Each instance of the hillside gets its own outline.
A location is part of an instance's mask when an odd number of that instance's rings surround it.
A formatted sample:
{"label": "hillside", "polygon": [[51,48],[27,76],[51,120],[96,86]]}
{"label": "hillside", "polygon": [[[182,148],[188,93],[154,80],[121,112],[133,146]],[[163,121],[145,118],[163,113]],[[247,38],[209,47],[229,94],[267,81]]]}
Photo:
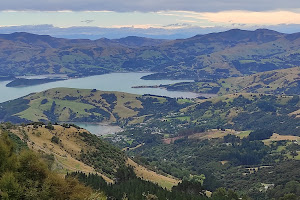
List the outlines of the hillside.
{"label": "hillside", "polygon": [[[280,199],[285,192],[279,193],[277,197],[273,196],[278,188],[285,188],[299,179],[300,151],[299,145],[300,137],[300,128],[299,111],[300,105],[299,96],[252,94],[254,93],[239,93],[220,96],[209,99],[199,99],[177,112],[171,112],[165,115],[143,121],[143,123],[129,126],[124,132],[120,132],[108,139],[114,144],[126,149],[128,155],[135,156],[137,161],[148,167],[180,178],[184,180],[195,175],[204,177],[203,186],[212,192],[219,187],[232,188],[255,199]],[[296,183],[295,188],[299,188],[299,182]],[[180,101],[191,101],[186,98]],[[123,138],[118,141],[114,138]],[[291,189],[291,193],[297,193]],[[272,190],[273,186],[277,188]]]}
{"label": "hillside", "polygon": [[300,95],[300,67],[296,67],[292,68],[279,70],[272,70],[272,71],[256,73],[251,75],[217,80],[207,80],[199,81],[188,83],[189,82],[179,83],[164,86],[166,89],[171,90],[189,91],[203,93],[209,93],[221,95],[227,94],[242,93],[251,93],[274,94]]}
{"label": "hillside", "polygon": [[[125,155],[114,147],[106,143],[82,129],[74,125],[66,124],[62,126],[49,124],[45,126],[43,123],[34,123],[20,126],[9,123],[0,123],[0,148],[1,152],[0,175],[0,195],[1,199],[54,199],[93,199],[97,200],[116,199],[123,199],[127,197],[133,200],[155,198],[181,200],[179,199],[198,200],[207,199],[204,195],[193,194],[171,188],[180,182],[170,176],[160,175],[137,164],[130,159],[125,163]],[[83,157],[91,156],[88,160]],[[104,175],[110,176],[113,180]]]}
{"label": "hillside", "polygon": [[[37,151],[54,153],[55,164],[53,169],[60,173],[70,172],[80,170],[84,172],[98,172],[98,176],[102,176],[108,181],[112,181],[117,176],[123,177],[128,185],[116,184],[111,187],[130,189],[129,185],[143,180],[127,179],[130,174],[125,163],[130,165],[137,176],[155,183],[172,190],[170,194],[174,195],[175,185],[183,190],[186,184],[190,187],[200,184],[196,187],[202,190],[217,191],[219,187],[231,188],[244,194],[249,195],[255,199],[265,185],[273,185],[277,187],[289,187],[290,181],[296,181],[299,176],[297,171],[299,164],[299,128],[300,124],[299,115],[300,105],[299,96],[257,94],[253,93],[238,93],[225,95],[207,99],[178,99],[148,95],[135,95],[117,92],[105,92],[93,90],[62,88],[55,88],[0,104],[3,119],[7,121],[11,119],[22,122],[32,120],[49,121],[53,119],[62,119],[63,110],[67,109],[73,118],[67,118],[75,121],[79,120],[116,122],[123,126],[124,131],[104,138],[125,151],[123,152],[105,142],[97,137],[74,125],[65,124],[61,126],[48,123],[34,123],[30,125],[16,126],[11,131],[26,141],[29,147]],[[261,192],[262,199],[272,197],[268,192]],[[132,156],[131,160],[126,158],[125,154]],[[143,187],[149,183],[143,182]],[[289,169],[283,173],[282,169]],[[179,178],[181,182],[171,176]],[[118,169],[124,170],[121,174]],[[117,192],[122,197],[123,193]],[[107,190],[113,193],[111,189]]]}
{"label": "hillside", "polygon": [[107,92],[85,89],[57,88],[46,90],[46,91],[33,94],[14,100],[0,104],[0,119],[4,121],[9,121],[18,123],[23,122],[49,121],[56,122],[103,122],[123,124],[132,123],[137,123],[147,117],[153,116],[178,110],[188,105],[187,104],[183,104],[171,98],[165,97],[159,97],[151,95],[137,95],[119,92]]}
{"label": "hillside", "polygon": [[[30,149],[43,154],[46,156],[52,156],[53,163],[51,169],[55,172],[64,175],[68,173],[80,171],[86,174],[93,173],[97,174],[103,178],[107,183],[114,183],[117,169],[126,165],[132,166],[137,176],[144,180],[150,181],[170,190],[173,186],[178,184],[180,181],[174,177],[161,175],[138,164],[126,157],[124,153],[83,129],[75,125],[70,124],[56,125],[43,125],[43,123],[36,122],[25,126],[12,126],[6,129],[17,136],[25,142]],[[7,127],[7,124],[2,124],[1,127]]]}
{"label": "hillside", "polygon": [[294,95],[292,94],[300,95],[300,66],[295,68],[286,69],[280,70],[276,70],[268,72],[257,73],[249,76],[230,78],[224,80],[220,80],[222,88],[219,92],[219,94],[239,92],[246,93],[254,93],[277,94],[281,94]]}
{"label": "hillside", "polygon": [[[118,168],[125,164],[126,156],[119,150],[95,137],[85,130],[75,126],[63,125],[65,126],[57,125],[44,125],[41,123],[33,123],[33,125],[21,126],[9,129],[13,133],[19,137],[25,142],[26,142],[29,148],[37,152],[43,152],[44,154],[53,155],[54,163],[51,168],[59,173],[64,174],[68,172],[81,171],[85,173],[100,173],[104,179],[109,182],[113,182],[116,170]],[[94,155],[93,159],[88,157]],[[96,162],[97,158],[101,162]],[[94,143],[97,142],[97,145]]]}
{"label": "hillside", "polygon": [[181,129],[187,128],[189,130],[195,129],[225,127],[226,128],[233,128],[237,130],[252,130],[256,127],[263,127],[275,130],[279,133],[287,135],[291,130],[293,135],[299,135],[299,115],[300,106],[299,96],[280,95],[276,96],[257,93],[237,93],[225,95],[203,100],[199,99],[179,99],[149,95],[136,95],[118,92],[106,92],[94,90],[62,88],[54,88],[0,104],[1,113],[0,120],[20,123],[23,122],[34,122],[38,121],[45,122],[101,122],[114,123],[124,127],[137,126],[143,127],[145,125],[151,127],[146,129],[155,133],[163,133],[175,135],[179,133]]}
{"label": "hillside", "polygon": [[[2,108],[7,108],[9,114],[9,116],[3,116],[3,120],[8,117],[12,121],[80,121],[99,122],[104,121],[115,122],[118,120],[134,116],[138,113],[134,110],[142,107],[141,102],[136,99],[137,95],[128,94],[119,92],[104,92],[93,90],[74,89],[64,88],[57,88],[34,94],[32,94],[14,101],[4,103]],[[6,106],[14,104],[15,101],[19,108],[11,109]]]}
{"label": "hillside", "polygon": [[160,73],[144,77],[149,79],[166,78],[178,79],[185,78],[195,79],[212,78],[220,78],[245,75],[260,72],[299,66],[299,52],[300,34],[284,34],[270,30],[262,29],[254,31],[246,31],[234,29],[229,31],[204,35],[198,35],[191,38],[167,41],[134,37],[129,37],[117,40],[111,40],[103,38],[96,40],[71,40],[51,37],[47,36],[22,33],[4,34],[0,35],[0,59],[1,63],[0,68],[0,73],[3,77],[12,75],[65,73],[71,76],[84,76],[119,71],[151,71]]}
{"label": "hillside", "polygon": [[[85,199],[90,198],[102,200],[106,199],[105,195],[99,191],[97,192],[79,183],[79,181],[73,178],[63,178],[56,173],[49,169],[49,165],[51,165],[51,157],[43,156],[26,149],[26,144],[22,142],[19,138],[15,137],[8,131],[3,129],[2,123],[0,129],[0,147],[1,151],[0,174],[0,199],[22,199],[26,200],[35,199],[56,199],[60,200],[71,199]],[[92,198],[96,195],[99,198]]]}
{"label": "hillside", "polygon": [[[222,130],[215,130],[199,133],[186,137],[179,138],[170,144],[163,143],[159,143],[159,139],[151,143],[147,143],[141,147],[130,151],[128,155],[139,155],[142,163],[149,166],[170,174],[181,177],[189,177],[190,174],[195,175],[204,174],[204,187],[212,191],[219,187],[231,188],[235,190],[248,195],[253,199],[272,199],[273,196],[277,189],[286,187],[296,181],[298,186],[294,186],[299,189],[299,167],[300,163],[299,150],[299,137],[285,136],[274,134],[271,138],[266,140],[256,139],[251,139],[250,135],[254,135],[255,131],[244,132],[234,131],[230,129]],[[283,196],[284,192],[282,192],[276,199]],[[296,190],[290,189],[291,193],[296,193]],[[269,185],[269,188],[264,188],[265,185]],[[262,131],[258,134],[260,135],[265,132]],[[273,187],[278,188],[272,191]]]}

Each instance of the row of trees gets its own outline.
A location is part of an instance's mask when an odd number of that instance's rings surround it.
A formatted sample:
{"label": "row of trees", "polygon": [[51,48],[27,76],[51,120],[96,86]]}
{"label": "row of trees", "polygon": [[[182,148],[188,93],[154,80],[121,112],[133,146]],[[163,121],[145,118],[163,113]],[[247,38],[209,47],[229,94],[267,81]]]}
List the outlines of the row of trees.
{"label": "row of trees", "polygon": [[74,172],[68,175],[68,177],[74,177],[78,178],[78,180],[86,185],[91,187],[96,190],[101,190],[105,192],[109,199],[136,200],[164,200],[168,199],[177,200],[203,200],[207,199],[218,200],[228,200],[249,199],[245,196],[240,196],[232,190],[227,190],[223,188],[220,188],[215,191],[209,199],[206,195],[205,191],[201,183],[195,179],[188,180],[184,180],[176,186],[173,187],[171,191],[166,190],[155,184],[141,179],[136,177],[132,168],[130,167],[123,167],[118,169],[117,173],[117,180],[118,180],[115,184],[111,184],[107,185],[103,178],[96,174],[85,174],[81,172]]}

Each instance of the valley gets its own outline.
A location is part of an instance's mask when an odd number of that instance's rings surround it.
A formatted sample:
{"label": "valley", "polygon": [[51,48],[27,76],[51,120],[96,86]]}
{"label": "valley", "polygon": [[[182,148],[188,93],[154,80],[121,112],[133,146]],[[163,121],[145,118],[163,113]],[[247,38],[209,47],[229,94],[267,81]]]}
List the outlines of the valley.
{"label": "valley", "polygon": [[[67,180],[77,180],[80,187],[88,187],[92,195],[96,191],[105,199],[154,199],[195,200],[210,199],[214,200],[241,199],[266,200],[264,199],[285,200],[288,193],[292,199],[299,196],[300,143],[300,91],[299,34],[285,34],[265,29],[250,31],[234,29],[228,31],[195,36],[187,39],[171,40],[160,40],[134,37],[115,40],[103,39],[95,40],[71,40],[24,33],[4,34],[0,36],[0,71],[1,77],[0,90],[4,95],[0,96],[0,135],[4,143],[0,143],[0,149],[11,149],[12,154],[5,154],[8,160],[23,156],[23,152],[28,152],[45,162],[49,174],[54,173]],[[20,76],[42,74],[53,76],[65,74],[66,80],[14,78]],[[37,188],[43,190],[42,183]],[[17,174],[16,170],[8,173]]]}
{"label": "valley", "polygon": [[[33,123],[37,121],[50,122],[98,122],[112,123],[122,127],[123,131],[103,136],[104,140],[123,149],[126,155],[134,159],[126,161],[134,167],[136,175],[170,189],[181,180],[185,180],[190,177],[202,175],[203,187],[209,191],[214,191],[220,187],[232,188],[242,194],[246,193],[251,197],[256,198],[264,184],[278,185],[283,183],[274,180],[279,180],[286,184],[291,180],[298,180],[299,149],[300,123],[298,113],[300,106],[299,95],[274,95],[258,93],[238,93],[223,95],[208,99],[191,99],[173,98],[151,95],[136,95],[119,92],[110,92],[82,89],[56,88],[26,96],[22,98],[0,104],[2,116],[1,120],[19,123]],[[73,146],[69,137],[67,145],[61,143],[70,155],[68,159],[57,158],[59,164],[65,166],[72,166],[69,170],[79,169],[83,172],[88,169],[85,165],[92,166],[96,169],[105,171],[97,171],[110,178],[114,164],[107,169],[92,160],[91,153],[84,155],[90,159],[81,161],[86,165],[76,163],[73,149],[67,149],[68,145]],[[79,133],[84,141],[92,141],[98,137],[84,136]],[[283,167],[290,169],[288,173],[280,173]],[[154,171],[168,178],[163,178],[158,175],[153,175]],[[51,145],[46,143],[37,145],[46,147]],[[37,144],[42,143],[33,139],[31,143]],[[265,199],[268,193],[260,193]],[[170,179],[168,174],[172,175],[175,179]],[[249,185],[251,179],[256,180]],[[148,168],[141,169],[140,165]],[[276,175],[273,175],[272,171],[276,171]],[[252,169],[257,171],[253,174]],[[60,151],[58,155],[64,154]],[[40,141],[50,140],[49,138]],[[253,191],[249,193],[245,191]]]}

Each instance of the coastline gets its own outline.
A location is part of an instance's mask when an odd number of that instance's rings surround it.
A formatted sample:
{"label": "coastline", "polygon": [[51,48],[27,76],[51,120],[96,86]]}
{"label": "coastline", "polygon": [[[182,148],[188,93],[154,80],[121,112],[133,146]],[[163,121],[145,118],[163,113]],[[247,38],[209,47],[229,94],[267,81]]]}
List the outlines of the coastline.
{"label": "coastline", "polygon": [[74,124],[84,129],[85,129],[91,133],[98,136],[103,136],[108,135],[115,134],[119,132],[122,132],[124,129],[119,126],[111,124],[107,122],[60,122],[60,124],[66,123],[69,124]]}
{"label": "coastline", "polygon": [[[164,89],[156,88],[149,89],[145,88],[135,89],[131,88],[132,86],[147,85],[165,85],[182,81],[182,80],[175,81],[167,80],[144,80],[140,79],[143,75],[150,74],[149,72],[141,71],[139,72],[126,72],[110,73],[99,75],[90,76],[85,78],[76,78],[72,77],[62,81],[58,81],[50,83],[35,85],[24,87],[6,87],[6,84],[10,81],[0,81],[0,87],[1,91],[7,95],[0,96],[0,102],[11,100],[25,96],[31,93],[39,92],[54,88],[64,87],[68,88],[91,89],[95,89],[103,91],[116,91],[123,92],[140,95],[145,94],[154,94],[160,96],[167,96],[173,98],[179,97],[194,98],[198,96],[196,93],[190,92],[186,92],[168,91]],[[36,78],[36,76],[22,76],[28,78]],[[52,74],[50,76],[54,77]]]}
{"label": "coastline", "polygon": [[166,87],[168,85],[157,85],[149,86],[143,85],[145,86],[132,86],[132,88],[138,88],[136,89],[143,88],[157,88],[164,89],[168,91],[184,92],[191,92],[197,94],[197,97],[195,98],[200,97],[210,98],[218,96],[218,94],[208,93],[199,93],[191,91],[177,90],[171,90]]}

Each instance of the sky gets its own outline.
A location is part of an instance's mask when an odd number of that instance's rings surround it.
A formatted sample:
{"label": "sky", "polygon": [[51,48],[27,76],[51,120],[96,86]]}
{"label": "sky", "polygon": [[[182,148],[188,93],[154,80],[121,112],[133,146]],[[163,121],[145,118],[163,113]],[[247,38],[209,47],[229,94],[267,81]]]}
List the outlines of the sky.
{"label": "sky", "polygon": [[267,28],[287,33],[300,32],[300,0],[294,0],[186,0],[83,0],[22,0],[21,4],[19,0],[0,0],[0,33],[8,33],[24,31],[40,34],[49,34],[55,36],[74,38],[86,38],[95,39],[99,37],[116,38],[131,35],[155,37],[156,38],[177,38],[187,37],[199,34],[222,31],[234,28],[250,30],[254,30],[258,28]]}

